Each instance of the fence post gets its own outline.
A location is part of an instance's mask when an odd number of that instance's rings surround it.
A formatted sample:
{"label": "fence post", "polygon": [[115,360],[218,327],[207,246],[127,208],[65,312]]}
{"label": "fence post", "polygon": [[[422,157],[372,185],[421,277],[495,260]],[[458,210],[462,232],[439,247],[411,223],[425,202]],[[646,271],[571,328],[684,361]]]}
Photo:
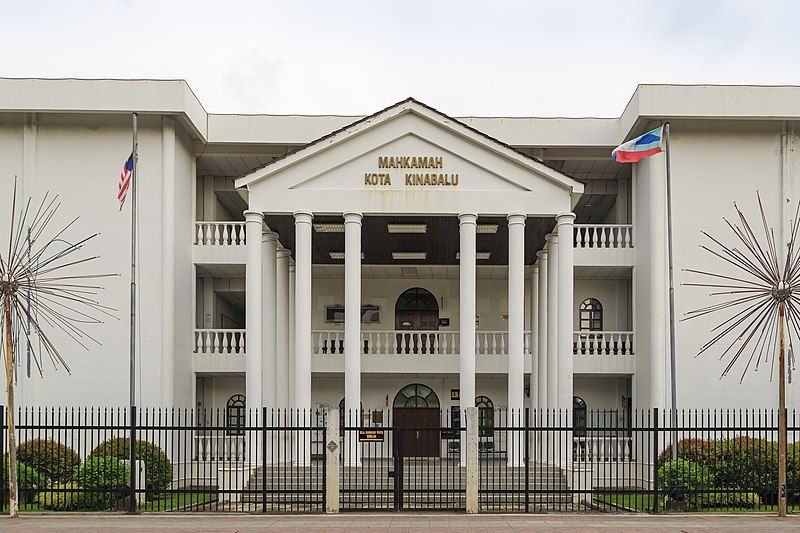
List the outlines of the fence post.
{"label": "fence post", "polygon": [[466,454],[466,512],[469,514],[474,514],[479,512],[479,456],[478,450],[479,444],[479,429],[477,407],[467,407],[465,411],[466,441],[465,456]]}
{"label": "fence post", "polygon": [[129,453],[130,455],[130,478],[131,494],[129,508],[129,513],[134,514],[136,513],[136,506],[137,498],[136,489],[137,485],[136,444],[137,440],[136,423],[137,409],[135,405],[130,405],[130,421],[129,425],[130,433],[129,437],[130,445]]}
{"label": "fence post", "polygon": [[[0,461],[0,480],[3,480],[2,486],[0,486],[0,513],[4,512],[8,494],[7,485],[5,481],[6,467],[6,461]],[[5,442],[6,430],[5,409],[3,405],[0,405],[0,457],[5,457],[4,455],[6,446]]]}
{"label": "fence post", "polygon": [[339,422],[339,408],[332,408],[328,413],[325,431],[325,473],[325,513],[338,513],[340,509],[339,480],[340,461],[341,445],[339,437],[340,433]]}
{"label": "fence post", "polygon": [[261,493],[262,513],[267,513],[267,481],[268,477],[267,466],[267,456],[268,452],[267,448],[268,444],[267,420],[268,408],[262,405],[261,437],[262,469],[262,482]]}
{"label": "fence post", "polygon": [[529,480],[530,474],[529,470],[530,454],[530,433],[529,408],[525,408],[524,433],[524,487],[525,493],[524,497],[525,501],[525,512],[526,514],[530,512],[530,491]]}
{"label": "fence post", "polygon": [[652,477],[653,511],[654,515],[659,513],[659,494],[658,485],[659,481],[658,476],[659,465],[658,467],[659,445],[659,410],[656,406],[653,410],[653,419],[652,434],[653,438],[652,455]]}

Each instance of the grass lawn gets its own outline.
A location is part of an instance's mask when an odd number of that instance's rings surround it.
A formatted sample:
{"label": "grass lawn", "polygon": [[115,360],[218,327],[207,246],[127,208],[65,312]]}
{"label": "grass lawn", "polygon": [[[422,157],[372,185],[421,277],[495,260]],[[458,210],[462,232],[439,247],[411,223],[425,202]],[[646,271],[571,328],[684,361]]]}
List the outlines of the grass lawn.
{"label": "grass lawn", "polygon": [[[203,492],[201,493],[175,493],[165,494],[156,499],[148,501],[145,504],[138,507],[138,512],[148,513],[155,512],[166,512],[176,510],[192,510],[192,506],[200,505],[217,499],[217,492]],[[42,508],[38,502],[20,504],[20,513],[57,512],[57,511]],[[109,510],[95,512],[113,512]],[[125,512],[123,511],[112,511],[115,512]]]}
{"label": "grass lawn", "polygon": [[193,510],[190,507],[217,500],[217,492],[189,493],[180,493],[171,493],[165,494],[156,499],[146,502],[146,504],[138,507],[140,512],[159,512],[183,509],[189,507],[185,510]]}
{"label": "grass lawn", "polygon": [[[619,493],[617,494],[595,494],[593,499],[597,502],[608,503],[619,507],[633,510],[639,512],[652,512],[653,504],[653,498],[651,494],[631,494]],[[777,506],[763,506],[759,509],[745,509],[734,507],[721,507],[700,509],[692,512],[713,513],[777,513]],[[800,513],[800,504],[789,505],[789,513]],[[659,512],[666,512],[662,507]]]}

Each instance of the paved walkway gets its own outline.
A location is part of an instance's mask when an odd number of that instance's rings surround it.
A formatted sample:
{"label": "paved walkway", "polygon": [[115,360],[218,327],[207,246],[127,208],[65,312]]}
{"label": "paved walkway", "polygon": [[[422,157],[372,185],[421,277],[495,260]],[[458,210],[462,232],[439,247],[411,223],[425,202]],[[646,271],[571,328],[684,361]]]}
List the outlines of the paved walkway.
{"label": "paved walkway", "polygon": [[674,515],[666,516],[589,514],[581,515],[498,515],[410,514],[358,514],[283,516],[251,516],[216,514],[172,515],[99,515],[64,514],[60,515],[28,515],[16,520],[0,517],[0,531],[93,531],[102,532],[114,530],[135,531],[153,531],[220,532],[268,529],[278,531],[292,530],[333,532],[338,531],[358,532],[401,531],[432,533],[450,531],[497,531],[511,529],[534,531],[550,531],[555,530],[596,533],[597,528],[612,531],[721,531],[774,532],[778,530],[800,530],[800,514],[783,520],[771,515]]}

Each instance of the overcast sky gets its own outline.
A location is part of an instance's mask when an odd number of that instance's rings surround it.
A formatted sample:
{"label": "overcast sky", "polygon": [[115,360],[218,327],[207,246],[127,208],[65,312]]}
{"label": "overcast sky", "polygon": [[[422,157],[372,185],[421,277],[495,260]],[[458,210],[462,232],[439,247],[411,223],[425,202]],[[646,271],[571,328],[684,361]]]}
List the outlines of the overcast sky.
{"label": "overcast sky", "polygon": [[0,77],[185,78],[209,112],[226,113],[368,114],[410,95],[453,115],[618,116],[638,83],[800,84],[800,1],[708,1],[704,0],[618,1],[410,1],[277,1],[243,2],[230,0],[180,2],[139,0],[45,2],[22,0],[0,0]]}

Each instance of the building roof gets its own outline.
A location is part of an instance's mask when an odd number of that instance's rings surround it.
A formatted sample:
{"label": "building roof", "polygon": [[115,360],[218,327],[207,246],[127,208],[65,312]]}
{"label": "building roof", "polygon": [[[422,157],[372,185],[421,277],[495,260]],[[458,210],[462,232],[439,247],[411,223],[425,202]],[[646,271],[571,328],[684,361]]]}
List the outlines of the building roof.
{"label": "building roof", "polygon": [[[0,112],[61,113],[132,113],[173,115],[192,137],[201,143],[226,145],[305,144],[363,117],[334,115],[318,116],[294,115],[230,115],[209,113],[185,80],[0,78]],[[754,120],[800,120],[800,86],[710,85],[638,85],[620,116],[615,118],[515,117],[458,117],[459,121],[511,146],[550,147],[613,147],[641,131],[648,122],[659,119]]]}

